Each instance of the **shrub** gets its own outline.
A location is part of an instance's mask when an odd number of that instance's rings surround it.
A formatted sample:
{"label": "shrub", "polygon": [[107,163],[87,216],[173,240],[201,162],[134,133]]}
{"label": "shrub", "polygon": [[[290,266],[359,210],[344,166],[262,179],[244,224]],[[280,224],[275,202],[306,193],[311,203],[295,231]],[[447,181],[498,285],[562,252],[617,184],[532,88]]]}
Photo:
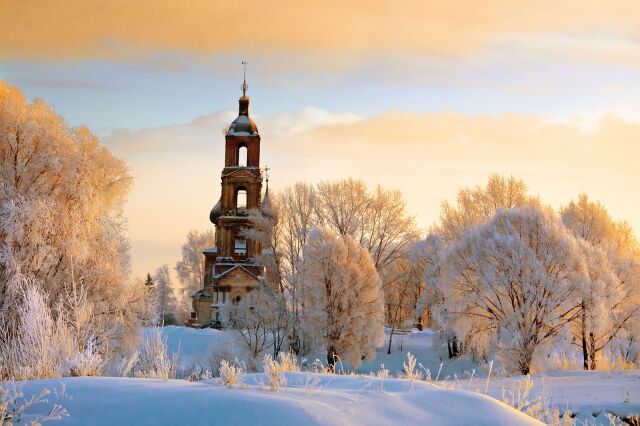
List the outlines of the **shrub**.
{"label": "shrub", "polygon": [[[69,415],[62,405],[56,402],[50,403],[48,396],[52,393],[47,388],[42,389],[39,394],[32,395],[26,399],[23,392],[5,385],[0,385],[0,426],[11,426],[14,424],[21,423],[22,417],[26,410],[36,405],[44,405],[49,407],[47,413],[43,415],[38,415],[29,423],[32,425],[39,425],[44,422],[54,420],[59,420]],[[59,399],[65,396],[64,384],[60,392],[55,391],[55,396]]]}
{"label": "shrub", "polygon": [[138,349],[128,358],[124,358],[119,369],[121,377],[127,377],[131,376],[143,378],[153,378],[165,380],[176,378],[177,355],[171,356],[168,353],[166,343],[162,336],[160,328],[155,328],[152,332],[145,336],[140,337]]}
{"label": "shrub", "polygon": [[235,366],[229,364],[225,359],[220,362],[219,370],[220,376],[224,384],[228,387],[233,387],[241,383],[244,372],[242,368],[239,365]]}
{"label": "shrub", "polygon": [[418,369],[416,368],[417,362],[416,358],[409,352],[407,354],[407,362],[403,364],[403,371],[400,376],[403,378],[413,381],[422,379],[422,375]]}
{"label": "shrub", "polygon": [[275,391],[281,387],[286,385],[286,379],[283,373],[284,371],[282,365],[277,361],[272,359],[271,355],[265,355],[263,361],[263,367],[267,382],[267,386],[268,386],[270,390]]}
{"label": "shrub", "polygon": [[104,368],[104,361],[102,357],[95,347],[94,343],[89,343],[84,351],[77,354],[69,363],[69,371],[72,376],[99,376]]}

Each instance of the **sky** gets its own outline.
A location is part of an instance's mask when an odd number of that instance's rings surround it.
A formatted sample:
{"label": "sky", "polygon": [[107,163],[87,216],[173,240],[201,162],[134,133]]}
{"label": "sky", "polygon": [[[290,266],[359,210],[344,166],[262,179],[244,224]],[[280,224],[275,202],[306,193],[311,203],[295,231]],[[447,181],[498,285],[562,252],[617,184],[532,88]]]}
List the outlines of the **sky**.
{"label": "sky", "polygon": [[441,200],[453,200],[461,187],[483,184],[492,172],[524,179],[532,192],[557,209],[582,192],[603,203],[616,220],[626,220],[640,233],[640,3],[636,1],[430,1],[204,1],[42,1],[0,0],[0,79],[20,88],[29,99],[42,98],[73,126],[87,125],[115,154],[126,160],[136,181],[125,210],[132,247],[134,275],[141,276],[166,262],[173,267],[189,229],[213,229],[207,214],[219,196],[224,150],[223,128],[236,116],[242,73],[241,61],[246,60],[251,112],[262,136],[262,163],[270,166],[270,188],[277,191],[295,182],[353,177],[403,191],[408,210],[424,230],[438,218]]}

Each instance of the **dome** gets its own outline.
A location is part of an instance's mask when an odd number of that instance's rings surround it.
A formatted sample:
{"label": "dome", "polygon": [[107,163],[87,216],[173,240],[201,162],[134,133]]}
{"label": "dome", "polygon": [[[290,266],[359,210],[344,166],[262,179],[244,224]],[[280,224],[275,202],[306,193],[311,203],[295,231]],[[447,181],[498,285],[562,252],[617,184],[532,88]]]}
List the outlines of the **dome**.
{"label": "dome", "polygon": [[221,200],[218,200],[218,201],[211,210],[210,213],[210,221],[215,224],[218,218],[222,215]]}
{"label": "dome", "polygon": [[277,214],[272,207],[268,189],[268,183],[267,185],[267,189],[264,196],[260,207],[260,211],[263,215],[272,219],[277,219]]}
{"label": "dome", "polygon": [[231,124],[228,129],[227,135],[244,136],[258,135],[258,130],[256,124],[246,115],[239,115]]}

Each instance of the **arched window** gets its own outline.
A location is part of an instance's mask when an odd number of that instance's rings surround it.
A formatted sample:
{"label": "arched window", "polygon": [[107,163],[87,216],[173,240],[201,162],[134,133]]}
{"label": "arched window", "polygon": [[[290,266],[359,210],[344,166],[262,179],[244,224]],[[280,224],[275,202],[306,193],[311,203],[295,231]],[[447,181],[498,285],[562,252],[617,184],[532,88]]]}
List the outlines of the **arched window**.
{"label": "arched window", "polygon": [[239,295],[235,297],[232,302],[233,304],[233,305],[237,306],[240,303],[241,299],[241,295],[240,297]]}
{"label": "arched window", "polygon": [[234,254],[243,256],[247,254],[247,246],[246,239],[240,236],[237,236],[234,242]]}
{"label": "arched window", "polygon": [[247,206],[247,193],[246,189],[242,188],[241,188],[237,190],[236,199],[236,209],[245,209]]}
{"label": "arched window", "polygon": [[247,165],[247,148],[245,145],[241,145],[238,149],[238,166],[241,167],[246,167]]}

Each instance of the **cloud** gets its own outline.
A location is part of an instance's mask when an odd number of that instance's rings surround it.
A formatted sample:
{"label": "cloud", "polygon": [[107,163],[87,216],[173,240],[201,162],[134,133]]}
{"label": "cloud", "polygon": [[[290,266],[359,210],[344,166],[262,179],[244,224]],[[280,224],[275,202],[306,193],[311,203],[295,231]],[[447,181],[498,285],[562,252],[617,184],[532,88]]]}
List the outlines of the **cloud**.
{"label": "cloud", "polygon": [[[456,0],[443,2],[438,0],[381,2],[331,0],[320,2],[283,1],[279,2],[194,0],[186,4],[172,0],[145,2],[54,0],[35,2],[9,0],[3,2],[3,13],[0,18],[0,51],[4,57],[17,58],[79,59],[94,58],[125,59],[160,51],[187,51],[205,55],[242,51],[248,54],[265,52],[406,53],[454,56],[468,54],[515,35],[531,38],[534,44],[552,42],[557,35],[562,41],[569,37],[604,42],[600,49],[611,47],[607,40],[630,40],[621,55],[628,55],[629,46],[636,47],[640,33],[640,4],[635,0],[620,0],[613,6],[609,3],[572,0],[560,2],[547,0],[538,2],[503,0],[484,2]],[[328,66],[319,61],[316,66]]]}
{"label": "cloud", "polygon": [[[640,122],[630,121],[612,114],[602,116],[586,128],[580,121],[561,121],[543,116],[512,114],[488,115],[470,115],[454,112],[418,113],[407,111],[390,111],[376,116],[360,117],[353,114],[338,114],[308,106],[297,114],[254,117],[262,137],[261,163],[271,167],[271,188],[277,190],[300,180],[312,182],[351,176],[363,179],[371,185],[378,184],[402,190],[410,210],[424,228],[437,219],[442,199],[452,199],[460,187],[484,183],[490,173],[512,174],[527,181],[532,192],[557,207],[584,191],[607,206],[615,218],[627,220],[640,231],[640,196],[636,190],[640,180]],[[221,172],[224,160],[224,138],[221,130],[236,114],[231,111],[223,111],[197,118],[190,123],[135,131],[116,131],[104,141],[117,155],[127,159],[136,178],[136,184],[127,207],[137,273],[174,259],[158,259],[135,251],[156,241],[164,247],[174,246],[176,259],[184,236],[190,228],[205,229],[212,226],[208,221],[208,211],[219,197]]]}

